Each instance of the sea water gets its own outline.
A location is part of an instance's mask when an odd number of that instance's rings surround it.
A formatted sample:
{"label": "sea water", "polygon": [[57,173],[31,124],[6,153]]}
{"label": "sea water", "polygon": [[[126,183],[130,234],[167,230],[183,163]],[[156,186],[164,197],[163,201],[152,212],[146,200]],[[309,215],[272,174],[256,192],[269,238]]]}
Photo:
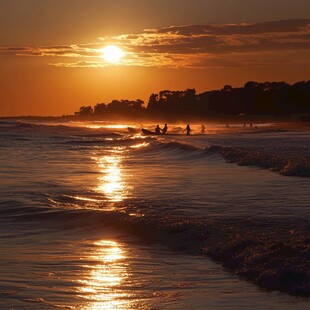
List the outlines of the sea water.
{"label": "sea water", "polygon": [[[268,125],[254,128],[207,126],[206,135],[200,135],[198,125],[191,136],[178,135],[150,136],[128,133],[127,126],[102,122],[83,123],[71,122],[62,123],[35,121],[1,120],[0,128],[0,309],[283,309],[304,309],[308,306],[309,286],[309,184],[310,132],[278,129]],[[168,133],[179,132],[179,127],[170,125]]]}

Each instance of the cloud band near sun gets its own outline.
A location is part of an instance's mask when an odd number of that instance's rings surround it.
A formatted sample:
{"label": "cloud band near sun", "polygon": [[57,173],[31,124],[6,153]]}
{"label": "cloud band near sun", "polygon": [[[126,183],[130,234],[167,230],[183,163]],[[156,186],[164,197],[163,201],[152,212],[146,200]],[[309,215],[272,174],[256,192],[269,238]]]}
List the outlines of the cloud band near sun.
{"label": "cloud band near sun", "polygon": [[124,34],[112,37],[100,37],[96,43],[52,46],[20,47],[0,47],[0,52],[23,56],[44,57],[49,58],[47,64],[59,67],[103,67],[109,65],[102,57],[102,48],[110,44],[120,47],[124,51],[124,56],[120,61],[119,65],[127,66],[160,67],[179,68],[183,67],[192,68],[247,66],[256,66],[272,64],[299,63],[310,64],[309,52],[310,48],[310,19],[306,20],[291,20],[245,24],[190,25],[178,26],[156,29],[148,29],[136,34]]}

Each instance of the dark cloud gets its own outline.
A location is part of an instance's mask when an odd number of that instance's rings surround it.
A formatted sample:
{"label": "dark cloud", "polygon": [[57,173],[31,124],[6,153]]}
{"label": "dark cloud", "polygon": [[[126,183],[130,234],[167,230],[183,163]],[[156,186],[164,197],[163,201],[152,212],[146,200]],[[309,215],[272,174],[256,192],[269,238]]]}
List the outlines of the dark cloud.
{"label": "dark cloud", "polygon": [[298,49],[310,47],[310,20],[289,20],[285,21],[281,21],[252,24],[239,24],[203,25],[174,26],[160,29],[146,30],[139,35],[119,36],[119,41],[130,46],[136,51],[167,53],[192,54],[193,53],[219,53],[244,52],[263,50]]}
{"label": "dark cloud", "polygon": [[160,33],[177,33],[181,35],[187,36],[196,35],[233,35],[237,34],[246,35],[254,34],[275,33],[294,32],[298,32],[305,28],[309,27],[310,20],[284,20],[280,21],[276,21],[257,23],[231,24],[198,25],[173,26],[165,28],[149,30],[145,31],[149,33],[155,32]]}

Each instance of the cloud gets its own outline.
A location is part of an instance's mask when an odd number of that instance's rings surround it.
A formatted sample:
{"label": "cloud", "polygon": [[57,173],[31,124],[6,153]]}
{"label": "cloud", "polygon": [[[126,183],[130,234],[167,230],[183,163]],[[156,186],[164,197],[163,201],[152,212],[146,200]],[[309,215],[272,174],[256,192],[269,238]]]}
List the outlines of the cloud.
{"label": "cloud", "polygon": [[[264,51],[271,50],[306,48],[310,48],[310,41],[308,36],[310,35],[310,20],[289,20],[284,21],[249,24],[200,25],[178,26],[174,26],[167,28],[146,30],[142,33],[137,35],[122,35],[116,38],[118,43],[122,44],[133,50],[141,52],[171,53],[180,54],[197,54],[201,53],[218,54],[222,54],[234,52],[243,52],[256,51],[259,49]],[[108,38],[101,38],[104,41]],[[295,36],[299,36],[298,40]]]}
{"label": "cloud", "polygon": [[102,44],[98,43],[91,44],[80,44],[49,46],[20,47],[0,47],[0,52],[5,53],[13,53],[17,56],[31,56],[52,57],[71,57],[69,58],[76,57],[80,58],[89,57],[98,57],[102,55]]}
{"label": "cloud", "polygon": [[[112,37],[101,37],[96,43],[30,47],[0,47],[0,53],[13,54],[17,56],[50,57],[58,57],[63,59],[59,62],[49,62],[49,65],[60,67],[104,67],[108,65],[102,57],[102,48],[110,43],[122,48],[126,54],[119,65],[128,66],[159,67],[179,68],[184,67],[200,67],[229,66],[250,64],[247,59],[253,59],[250,66],[259,65],[266,62],[263,58],[272,55],[279,55],[280,59],[288,51],[297,53],[301,51],[310,50],[310,19],[305,20],[290,20],[256,23],[201,25],[192,25],[174,26],[156,29],[146,29],[140,33],[130,34],[124,34]],[[304,63],[309,63],[307,56]],[[78,60],[72,62],[72,58]],[[294,61],[291,58],[288,62]],[[271,58],[276,60],[276,56]]]}
{"label": "cloud", "polygon": [[281,21],[276,21],[257,23],[226,24],[205,25],[173,26],[165,28],[149,30],[150,32],[156,31],[162,33],[167,33],[171,32],[176,33],[187,36],[196,35],[230,35],[242,35],[255,34],[274,33],[295,32],[299,32],[303,28],[309,27],[309,20],[283,20]]}

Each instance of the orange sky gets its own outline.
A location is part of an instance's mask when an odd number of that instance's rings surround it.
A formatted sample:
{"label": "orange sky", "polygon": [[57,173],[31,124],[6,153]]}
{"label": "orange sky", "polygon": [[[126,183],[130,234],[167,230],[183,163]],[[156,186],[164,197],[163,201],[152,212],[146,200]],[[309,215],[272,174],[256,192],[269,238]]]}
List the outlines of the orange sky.
{"label": "orange sky", "polygon": [[[264,81],[286,81],[292,83],[297,81],[310,79],[310,21],[305,12],[310,12],[310,2],[301,0],[291,1],[261,1],[227,0],[225,8],[220,8],[218,1],[191,1],[191,7],[188,1],[178,0],[155,1],[125,0],[104,1],[94,0],[86,1],[30,0],[0,0],[0,116],[25,115],[54,115],[71,114],[83,105],[94,105],[99,102],[107,103],[113,99],[135,99],[140,98],[147,101],[150,94],[164,89],[177,90],[195,87],[198,92],[221,87],[225,84],[240,86],[249,80]],[[118,46],[125,52],[120,64],[110,65],[102,56],[101,48],[111,44]]]}

